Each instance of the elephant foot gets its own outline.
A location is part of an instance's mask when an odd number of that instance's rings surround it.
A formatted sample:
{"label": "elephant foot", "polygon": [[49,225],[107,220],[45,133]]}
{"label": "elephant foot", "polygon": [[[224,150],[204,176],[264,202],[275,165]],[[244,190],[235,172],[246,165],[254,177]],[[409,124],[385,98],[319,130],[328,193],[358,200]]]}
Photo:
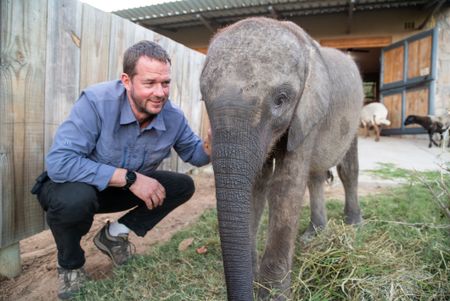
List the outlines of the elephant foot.
{"label": "elephant foot", "polygon": [[306,244],[310,242],[319,232],[325,228],[325,225],[317,226],[313,224],[311,222],[308,227],[304,233],[300,236],[300,242],[304,244]]}
{"label": "elephant foot", "polygon": [[291,273],[291,269],[288,263],[288,260],[280,260],[280,258],[274,258],[274,260],[267,260],[267,252],[261,263],[260,277],[258,278],[257,287],[257,300],[284,301],[290,299]]}
{"label": "elephant foot", "polygon": [[363,220],[361,215],[360,214],[356,214],[354,215],[350,215],[346,216],[345,221],[346,224],[353,225],[358,225],[362,224]]}
{"label": "elephant foot", "polygon": [[257,292],[257,296],[256,300],[267,301],[284,301],[289,300],[289,291],[288,289],[284,289],[273,287],[267,285],[261,284],[257,284],[260,286]]}
{"label": "elephant foot", "polygon": [[267,292],[267,290],[264,290],[268,293],[258,293],[257,298],[256,300],[267,301],[285,301],[290,299],[286,296],[274,293],[272,292],[274,291]]}

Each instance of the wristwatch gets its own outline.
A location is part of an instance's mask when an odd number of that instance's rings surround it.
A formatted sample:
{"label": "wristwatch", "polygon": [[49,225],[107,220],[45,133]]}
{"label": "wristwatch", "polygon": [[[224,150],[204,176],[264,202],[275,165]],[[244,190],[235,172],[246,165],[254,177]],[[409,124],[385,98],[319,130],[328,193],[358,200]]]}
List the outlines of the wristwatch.
{"label": "wristwatch", "polygon": [[131,187],[130,186],[134,184],[137,178],[137,176],[135,172],[130,170],[127,170],[127,172],[125,176],[126,183],[125,186],[121,187],[124,189],[127,190]]}

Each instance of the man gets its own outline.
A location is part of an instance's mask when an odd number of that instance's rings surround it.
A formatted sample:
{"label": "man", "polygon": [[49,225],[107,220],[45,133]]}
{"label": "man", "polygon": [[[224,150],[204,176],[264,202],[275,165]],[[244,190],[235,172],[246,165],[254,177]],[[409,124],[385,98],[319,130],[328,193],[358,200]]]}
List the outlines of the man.
{"label": "man", "polygon": [[88,233],[96,213],[115,212],[132,209],[115,222],[106,224],[94,237],[94,243],[98,249],[110,257],[115,266],[123,265],[132,254],[128,237],[130,230],[142,237],[170,212],[190,198],[194,192],[194,184],[189,176],[172,172],[155,170],[163,159],[169,156],[172,146],[183,160],[199,167],[209,163],[210,150],[190,128],[181,110],[173,105],[168,98],[170,85],[170,58],[164,49],[154,42],[141,41],[125,51],[121,80],[97,84],[84,90],[75,104],[68,118],[58,129],[52,146],[46,158],[48,177],[43,176],[38,179],[35,191],[42,206],[47,213],[47,222],[53,234],[58,250],[59,299],[67,299],[79,290],[86,277],[83,267],[85,262],[84,252],[80,245],[81,237]]}

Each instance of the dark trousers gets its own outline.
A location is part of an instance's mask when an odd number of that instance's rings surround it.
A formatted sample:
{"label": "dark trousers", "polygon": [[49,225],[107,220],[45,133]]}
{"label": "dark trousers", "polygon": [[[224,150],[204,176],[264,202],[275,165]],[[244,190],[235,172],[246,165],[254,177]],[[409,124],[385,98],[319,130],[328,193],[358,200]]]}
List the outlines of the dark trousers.
{"label": "dark trousers", "polygon": [[75,182],[69,183],[56,183],[50,180],[46,181],[38,195],[39,202],[46,212],[47,221],[55,240],[58,251],[58,262],[61,267],[68,269],[76,269],[82,267],[85,262],[84,252],[80,244],[81,238],[90,230],[95,213],[110,213],[133,209],[117,220],[142,237],[169,213],[174,209],[191,198],[195,190],[193,180],[188,175],[165,171],[156,171],[148,175],[161,183],[166,191],[166,197],[162,206],[149,210],[143,201],[136,197],[132,192],[119,188],[109,187],[102,191],[98,191],[95,187],[84,183]]}

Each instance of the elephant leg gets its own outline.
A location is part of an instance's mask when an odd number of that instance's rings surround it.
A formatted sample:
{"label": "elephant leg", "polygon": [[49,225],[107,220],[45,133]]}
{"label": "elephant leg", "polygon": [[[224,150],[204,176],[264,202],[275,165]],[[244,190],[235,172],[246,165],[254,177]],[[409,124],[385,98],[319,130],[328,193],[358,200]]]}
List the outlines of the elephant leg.
{"label": "elephant leg", "polygon": [[259,264],[258,260],[257,243],[257,235],[261,217],[265,207],[266,199],[266,194],[269,181],[273,172],[273,159],[269,159],[264,165],[261,175],[257,177],[253,189],[251,205],[251,217],[250,226],[251,236],[252,259],[252,263],[253,273],[254,279],[258,279]]}
{"label": "elephant leg", "polygon": [[310,196],[310,211],[311,209],[310,223],[306,231],[302,234],[301,240],[306,241],[308,240],[316,234],[318,230],[325,228],[327,221],[327,213],[325,203],[324,190],[323,186],[328,177],[328,171],[323,172],[319,172],[311,173],[309,177],[308,184],[308,189]]}
{"label": "elephant leg", "polygon": [[362,222],[361,210],[360,210],[358,198],[358,178],[359,168],[358,155],[357,138],[355,137],[351,144],[350,148],[345,155],[342,161],[338,164],[337,168],[338,174],[343,184],[345,192],[345,206],[344,210],[345,216],[345,222],[348,224],[358,224]]}
{"label": "elephant leg", "polygon": [[269,220],[267,241],[265,251],[261,261],[259,280],[260,286],[258,292],[258,299],[263,300],[286,300],[290,294],[290,275],[295,245],[295,239],[298,233],[298,218],[304,192],[306,188],[306,175],[299,172],[307,171],[307,167],[299,165],[298,156],[294,154],[289,160],[284,159],[281,163],[277,158],[275,171],[270,185],[267,197],[269,206]]}

